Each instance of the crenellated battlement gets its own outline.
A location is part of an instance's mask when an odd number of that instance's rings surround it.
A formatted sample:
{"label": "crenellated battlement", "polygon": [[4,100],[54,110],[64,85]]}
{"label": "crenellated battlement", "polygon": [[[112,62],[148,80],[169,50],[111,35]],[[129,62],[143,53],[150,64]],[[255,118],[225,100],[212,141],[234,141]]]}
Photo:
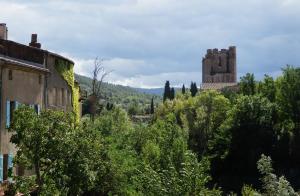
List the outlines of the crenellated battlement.
{"label": "crenellated battlement", "polygon": [[223,49],[219,50],[216,48],[212,49],[208,49],[206,54],[202,61],[202,83],[235,83],[236,81],[236,48],[235,46],[231,46],[227,49]]}

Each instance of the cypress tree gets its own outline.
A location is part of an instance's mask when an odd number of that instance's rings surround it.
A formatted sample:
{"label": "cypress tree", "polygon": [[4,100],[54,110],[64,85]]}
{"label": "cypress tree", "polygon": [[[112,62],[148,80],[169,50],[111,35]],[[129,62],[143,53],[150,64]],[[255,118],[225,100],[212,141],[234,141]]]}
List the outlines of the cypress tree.
{"label": "cypress tree", "polygon": [[152,97],[151,101],[150,114],[154,114],[154,101]]}
{"label": "cypress tree", "polygon": [[185,90],[185,85],[183,83],[182,90],[182,94],[185,94],[186,88]]}
{"label": "cypress tree", "polygon": [[190,93],[191,91],[191,96],[194,97],[197,93],[198,91],[196,83],[192,82],[191,81]]}
{"label": "cypress tree", "polygon": [[170,96],[169,99],[172,100],[175,98],[175,92],[174,88],[171,88],[170,92]]}
{"label": "cypress tree", "polygon": [[194,87],[194,83],[192,82],[191,81],[190,90],[192,97],[193,95]]}
{"label": "cypress tree", "polygon": [[195,91],[194,89],[195,92],[195,96],[198,92],[198,90],[196,82],[195,81],[194,85]]}
{"label": "cypress tree", "polygon": [[171,92],[170,85],[169,81],[166,81],[164,91],[163,97],[163,101],[167,100],[165,99],[170,99],[170,94]]}

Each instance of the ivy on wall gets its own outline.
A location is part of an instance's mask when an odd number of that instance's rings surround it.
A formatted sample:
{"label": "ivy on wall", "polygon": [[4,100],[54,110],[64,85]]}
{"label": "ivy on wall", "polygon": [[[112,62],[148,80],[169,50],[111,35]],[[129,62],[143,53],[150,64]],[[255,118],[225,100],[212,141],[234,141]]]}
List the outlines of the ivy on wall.
{"label": "ivy on wall", "polygon": [[74,70],[73,72],[74,64],[71,63],[64,60],[58,59],[56,59],[55,62],[55,67],[56,69],[66,81],[71,88],[72,90],[72,104],[73,110],[76,116],[77,121],[79,121],[80,117],[79,98],[80,94],[79,92],[79,88],[78,84],[75,83]]}

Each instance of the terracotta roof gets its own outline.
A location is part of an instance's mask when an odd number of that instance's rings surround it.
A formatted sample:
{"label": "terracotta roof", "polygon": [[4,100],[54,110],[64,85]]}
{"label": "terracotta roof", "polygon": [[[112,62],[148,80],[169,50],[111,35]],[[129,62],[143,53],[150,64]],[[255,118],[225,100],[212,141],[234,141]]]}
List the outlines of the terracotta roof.
{"label": "terracotta roof", "polygon": [[226,87],[230,87],[237,86],[237,83],[204,83],[200,84],[200,89],[203,90],[210,90],[208,89],[215,90],[220,90]]}
{"label": "terracotta roof", "polygon": [[13,58],[8,56],[0,55],[0,62],[1,60],[3,61],[7,63],[8,63],[19,66],[27,68],[32,69],[38,70],[44,72],[51,72],[48,69],[44,68],[45,67],[41,64],[39,64],[31,62],[18,59]]}

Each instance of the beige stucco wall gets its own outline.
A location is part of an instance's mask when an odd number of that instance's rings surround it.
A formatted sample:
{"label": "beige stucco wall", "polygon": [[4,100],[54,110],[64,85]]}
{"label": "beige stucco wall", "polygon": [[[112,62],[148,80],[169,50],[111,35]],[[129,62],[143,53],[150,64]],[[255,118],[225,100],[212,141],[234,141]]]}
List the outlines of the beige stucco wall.
{"label": "beige stucco wall", "polygon": [[56,71],[55,66],[55,61],[56,57],[52,55],[48,55],[46,68],[49,69],[50,73],[51,73],[47,78],[47,108],[53,109],[57,109],[67,111],[72,111],[72,104],[71,100],[72,92],[71,88],[58,72]]}
{"label": "beige stucco wall", "polygon": [[[11,134],[10,132],[9,134],[5,126],[6,126],[6,101],[8,100],[13,101],[17,101],[24,104],[39,104],[43,108],[44,77],[43,73],[32,70],[21,70],[14,66],[10,65],[4,65],[2,71],[2,79],[1,112],[1,135],[0,133],[1,141],[1,148],[0,150],[2,154],[6,154],[11,152],[13,153],[16,151],[10,142],[9,143]],[[12,70],[12,80],[9,80],[9,70]],[[41,83],[39,83],[39,77],[41,77]]]}

